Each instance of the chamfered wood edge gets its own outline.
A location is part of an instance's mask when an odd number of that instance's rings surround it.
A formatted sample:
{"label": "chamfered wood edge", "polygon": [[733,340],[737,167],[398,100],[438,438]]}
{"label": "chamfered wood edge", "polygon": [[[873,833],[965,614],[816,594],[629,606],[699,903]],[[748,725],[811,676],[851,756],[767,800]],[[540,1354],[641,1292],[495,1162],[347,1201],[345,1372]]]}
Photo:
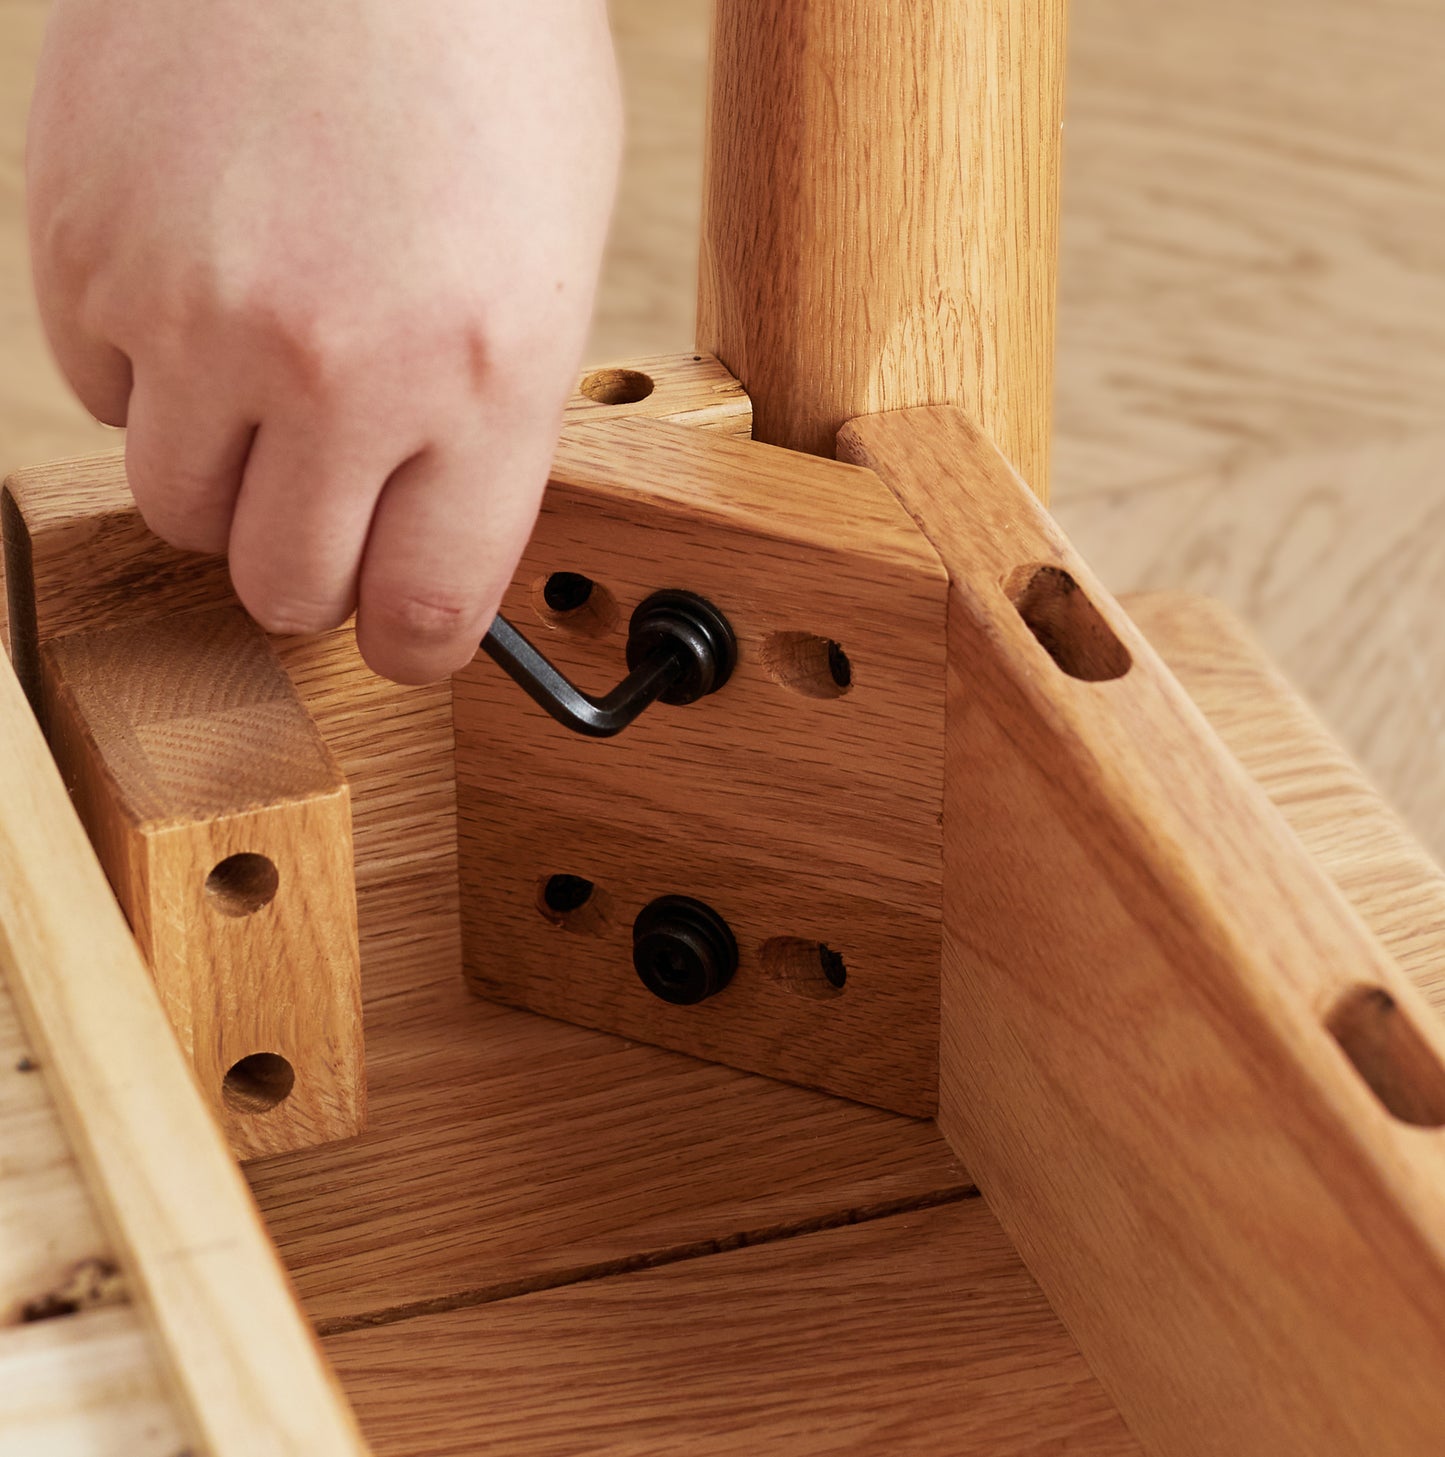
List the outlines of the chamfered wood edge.
{"label": "chamfered wood edge", "polygon": [[69,1137],[192,1431],[208,1457],[357,1457],[367,1451],[345,1398],[303,1317],[244,1181],[202,1103],[158,1002],[143,963],[11,670],[0,666],[0,861],[0,959],[26,1031],[38,1053]]}

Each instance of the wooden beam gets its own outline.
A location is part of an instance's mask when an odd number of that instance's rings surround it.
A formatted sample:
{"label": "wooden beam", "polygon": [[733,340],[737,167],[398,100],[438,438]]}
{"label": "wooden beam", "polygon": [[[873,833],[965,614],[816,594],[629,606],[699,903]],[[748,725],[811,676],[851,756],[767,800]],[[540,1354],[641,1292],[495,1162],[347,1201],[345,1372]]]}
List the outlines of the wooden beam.
{"label": "wooden beam", "polygon": [[1445,1033],[1420,996],[1226,750],[1144,639],[961,410],[902,411],[852,423],[839,435],[842,455],[876,469],[924,527],[951,571],[940,1123],[1145,1446],[1173,1454],[1428,1453],[1445,1445],[1445,1146]]}
{"label": "wooden beam", "polygon": [[734,372],[752,397],[756,439],[831,456],[837,429],[852,416],[914,405],[963,404],[1040,495],[1046,496],[1051,418],[1065,23],[1065,0],[727,0],[716,8],[697,340]]}
{"label": "wooden beam", "polygon": [[261,631],[237,607],[219,607],[49,641],[40,652],[52,752],[151,971],[170,1021],[193,1064],[202,1093],[242,1159],[350,1137],[364,1126],[365,1088],[350,805],[347,785]]}
{"label": "wooden beam", "polygon": [[295,1304],[290,1287],[226,1144],[202,1104],[135,945],[9,665],[0,665],[0,965],[135,1297],[156,1337],[164,1366],[200,1449],[209,1457],[310,1457],[365,1453],[353,1417]]}

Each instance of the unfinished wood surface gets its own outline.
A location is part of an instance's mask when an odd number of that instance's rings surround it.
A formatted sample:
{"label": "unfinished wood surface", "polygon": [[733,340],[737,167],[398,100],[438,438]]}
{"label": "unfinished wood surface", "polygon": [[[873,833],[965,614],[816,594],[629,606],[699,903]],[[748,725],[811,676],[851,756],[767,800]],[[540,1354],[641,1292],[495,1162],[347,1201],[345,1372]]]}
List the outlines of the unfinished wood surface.
{"label": "unfinished wood surface", "polygon": [[51,1098],[40,1065],[20,1027],[12,998],[0,977],[0,1111],[5,1145],[0,1157],[0,1457],[174,1457],[186,1445],[176,1407],[163,1383],[157,1347],[129,1296],[110,1238],[105,1234]]}
{"label": "unfinished wood surface", "polygon": [[[655,706],[614,740],[587,740],[554,723],[485,655],[454,679],[464,964],[472,986],[488,997],[917,1115],[935,1108],[945,578],[933,552],[890,494],[865,471],[651,420],[567,432],[537,526],[502,608],[573,680],[602,693],[624,678],[627,625],[634,608],[660,587],[698,592],[727,615],[738,641],[738,663],[723,690],[689,707]],[[693,1006],[673,1006],[647,989],[632,966],[633,923],[645,906],[666,895],[690,896],[721,914],[739,943],[738,971],[724,991]],[[565,612],[546,605],[544,586],[554,572],[581,574],[594,584],[585,604]],[[548,904],[548,882],[557,875],[577,877],[596,887],[577,908]]]}
{"label": "unfinished wood surface", "polygon": [[951,570],[948,788],[940,1122],[1141,1439],[1170,1451],[1421,1453],[1444,1443],[1445,1153],[1445,1036],[1422,999],[1220,743],[1147,645],[960,410],[923,410],[853,421],[840,435],[840,452],[878,470],[925,526]]}
{"label": "unfinished wood surface", "polygon": [[981,1200],[971,1201],[586,1284],[496,1305],[336,1337],[326,1343],[378,1453],[404,1457],[469,1457],[473,1454],[874,1453],[1010,1457],[1062,1452],[1088,1457],[1135,1457],[1137,1446]]}
{"label": "unfinished wood surface", "polygon": [[192,1447],[156,1371],[150,1341],[133,1307],[102,1310],[0,1330],[0,1457],[179,1457],[187,1451],[201,1457],[204,1450]]}
{"label": "unfinished wood surface", "polygon": [[[357,895],[364,996],[369,1002],[428,981],[455,977],[460,964],[450,684],[402,687],[371,674],[357,652],[350,624],[320,636],[273,640],[280,658],[350,786],[357,869]],[[0,503],[3,507],[15,667],[35,702],[38,688],[38,645],[50,638],[141,622],[202,607],[235,603],[223,559],[177,552],[150,534],[132,503],[119,454],[20,472],[9,480]],[[579,388],[568,408],[568,420],[584,424],[642,413],[676,419],[724,435],[747,435],[750,418],[747,396],[715,360],[691,354],[634,360],[624,367],[586,372],[594,398]]]}
{"label": "unfinished wood surface", "polygon": [[731,0],[716,7],[698,327],[699,346],[719,356],[750,392],[758,439],[831,456],[837,427],[855,415],[914,405],[950,403],[965,405],[1042,496],[1048,488],[1065,28],[1064,0],[892,0],[843,0],[820,6],[801,0]]}
{"label": "unfinished wood surface", "polygon": [[49,641],[40,650],[49,745],[157,985],[161,1001],[208,1104],[242,1159],[349,1137],[365,1124],[365,1083],[350,807],[347,785],[264,636],[238,607],[220,607]]}
{"label": "unfinished wood surface", "polygon": [[0,902],[0,967],[109,1236],[116,1260],[157,1341],[167,1381],[180,1403],[188,1433],[210,1457],[306,1457],[364,1452],[346,1404],[295,1305],[288,1283],[223,1139],[206,1112],[126,926],[13,674],[0,669]]}

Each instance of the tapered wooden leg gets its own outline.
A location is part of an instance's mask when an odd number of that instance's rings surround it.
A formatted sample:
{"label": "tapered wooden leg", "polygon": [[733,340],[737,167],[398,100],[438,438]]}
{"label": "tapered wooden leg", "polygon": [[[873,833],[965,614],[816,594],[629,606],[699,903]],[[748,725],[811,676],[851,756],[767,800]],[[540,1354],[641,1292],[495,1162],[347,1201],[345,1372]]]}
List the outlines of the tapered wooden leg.
{"label": "tapered wooden leg", "polygon": [[852,416],[913,405],[955,403],[965,407],[1040,496],[1046,495],[1051,418],[1065,23],[1065,0],[721,0],[716,8],[697,340],[739,377],[753,400],[756,439],[832,455],[836,430]]}

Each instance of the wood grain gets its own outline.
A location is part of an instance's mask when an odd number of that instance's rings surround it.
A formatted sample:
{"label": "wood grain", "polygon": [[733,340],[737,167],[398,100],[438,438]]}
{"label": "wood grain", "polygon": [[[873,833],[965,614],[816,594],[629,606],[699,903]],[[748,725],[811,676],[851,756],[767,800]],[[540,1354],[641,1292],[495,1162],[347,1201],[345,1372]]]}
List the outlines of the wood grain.
{"label": "wood grain", "polygon": [[[948,794],[939,1121],[1141,1440],[1169,1451],[1423,1453],[1445,1441],[1445,1333],[1436,1316],[1445,1281],[1445,1029],[1208,728],[1143,639],[959,410],[903,411],[845,426],[839,452],[875,468],[918,517],[951,569]],[[1364,990],[1373,998],[1391,1069],[1411,1092],[1403,1104],[1378,1077],[1372,1090],[1331,1033]],[[1061,617],[1040,618],[1018,590],[1019,570],[1057,577]]]}
{"label": "wood grain", "polygon": [[[731,1307],[730,1278],[702,1274],[716,1250],[773,1240],[775,1288],[787,1284],[788,1232],[877,1212],[896,1201],[956,1197],[967,1185],[934,1127],[453,995],[390,1001],[372,1016],[373,1126],[350,1164],[346,1145],[250,1168],[271,1224],[313,1312],[330,1331],[355,1330],[339,1360],[377,1440],[419,1457],[485,1440],[491,1428],[464,1422],[479,1385],[465,1356],[432,1374],[436,1401],[409,1400],[385,1351],[413,1373],[411,1352],[481,1351],[514,1378],[492,1413],[521,1451],[578,1451],[613,1398],[584,1403],[556,1386],[543,1340],[586,1343],[590,1325],[559,1334],[561,1304],[592,1287],[577,1281],[668,1260],[658,1280],[692,1280],[709,1301],[674,1319],[705,1327],[713,1299]],[[1126,603],[1240,759],[1256,774],[1309,848],[1435,1007],[1445,1008],[1445,879],[1228,611],[1192,598],[1160,593]],[[829,1336],[761,1372],[740,1404],[765,1422],[828,1403],[852,1413],[863,1400],[894,1442],[950,1451],[940,1435],[965,1418],[955,1406],[895,1399],[899,1381],[922,1379],[887,1360],[890,1342],[922,1339],[906,1300],[896,1326],[874,1340],[872,1368],[845,1381],[819,1380],[834,1332],[868,1304],[821,1281],[817,1300],[794,1284],[793,1324],[828,1326]],[[660,1450],[675,1450],[692,1408],[687,1390],[643,1385],[632,1341],[615,1338],[611,1352],[586,1351],[585,1380],[626,1394],[639,1430],[608,1435],[617,1446],[652,1435]],[[912,1295],[939,1266],[894,1268],[892,1284],[866,1287],[875,1303],[897,1288]],[[940,1338],[919,1359],[947,1372],[963,1356]],[[630,1334],[638,1320],[628,1281],[612,1278],[623,1324]],[[734,1430],[730,1451],[751,1452],[759,1445],[747,1430]],[[1026,1413],[1006,1441],[1035,1435]],[[1063,1433],[1033,1450],[1070,1450]],[[876,1224],[884,1253],[901,1237]],[[815,1428],[832,1432],[825,1410]]]}
{"label": "wood grain", "polygon": [[930,1122],[912,1120],[837,1098],[479,1000],[458,980],[379,1003],[368,1012],[369,1127],[354,1141],[251,1163],[245,1172],[311,1317],[328,1332],[478,1303],[835,1223],[856,1211],[902,1207],[967,1190],[969,1181]]}
{"label": "wood grain", "polygon": [[963,404],[1042,495],[1047,494],[1053,364],[1065,19],[1064,0],[978,0],[956,5],[937,0],[840,0],[828,5],[772,0],[732,0],[716,7],[698,326],[699,345],[727,364],[753,398],[757,439],[831,456],[837,427],[855,415],[924,404]]}
{"label": "wood grain", "polygon": [[[738,665],[723,690],[686,709],[658,705],[614,740],[585,740],[554,723],[484,656],[454,679],[464,959],[469,981],[484,996],[917,1115],[935,1108],[943,717],[943,574],[934,553],[890,495],[866,471],[658,421],[626,421],[566,432],[539,522],[502,607],[575,680],[601,693],[623,678],[628,617],[653,590],[682,586],[717,604],[738,635]],[[633,919],[656,898],[673,893],[701,900],[725,917],[740,945],[739,969],[724,992],[694,1006],[673,1006],[647,990],[632,967]],[[549,610],[540,594],[553,571],[580,572],[595,583],[590,600],[570,615]],[[553,913],[542,900],[548,879],[563,873],[594,883],[593,899],[569,916]],[[840,986],[826,980],[822,950],[842,958]]]}
{"label": "wood grain", "polygon": [[90,1312],[0,1331],[0,1457],[178,1457],[189,1449],[187,1435],[157,1374],[148,1336],[134,1308]]}
{"label": "wood grain", "polygon": [[327,1343],[379,1455],[457,1457],[463,1454],[669,1454],[980,1453],[993,1457],[1064,1452],[1090,1457],[1131,1457],[1139,1450],[981,1200],[696,1260],[677,1267],[595,1281],[516,1301],[335,1337]]}
{"label": "wood grain", "polygon": [[220,607],[49,641],[41,648],[45,711],[53,754],[157,985],[163,1007],[195,1071],[203,1096],[242,1159],[351,1136],[365,1124],[365,1083],[350,807],[347,785],[263,634],[239,608]]}
{"label": "wood grain", "polygon": [[295,1306],[291,1291],[219,1131],[205,1111],[133,941],[12,672],[0,664],[0,831],[0,971],[16,1003],[127,1281],[158,1341],[163,1366],[193,1436],[211,1457],[362,1453],[351,1415]]}

